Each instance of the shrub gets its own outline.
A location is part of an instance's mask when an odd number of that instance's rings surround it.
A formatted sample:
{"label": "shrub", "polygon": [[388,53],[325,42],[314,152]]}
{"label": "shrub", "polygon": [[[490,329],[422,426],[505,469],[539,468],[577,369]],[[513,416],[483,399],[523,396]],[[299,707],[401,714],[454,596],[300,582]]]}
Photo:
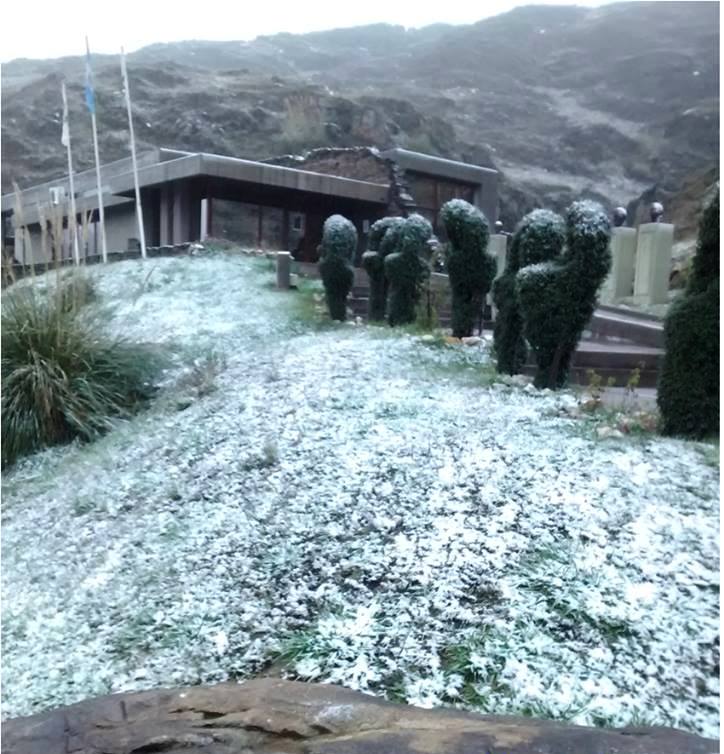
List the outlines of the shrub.
{"label": "shrub", "polygon": [[566,383],[571,359],[584,328],[595,310],[597,292],[611,267],[611,257],[609,245],[610,225],[607,215],[599,204],[589,201],[573,202],[566,214],[566,245],[562,256],[551,260],[529,264],[521,268],[516,277],[517,289],[524,326],[524,334],[535,354],[537,368],[534,384],[540,388],[559,388]]}
{"label": "shrub", "polygon": [[517,290],[516,277],[521,267],[551,260],[559,255],[565,240],[565,223],[559,215],[547,210],[539,209],[528,214],[519,223],[512,239],[506,261],[504,272],[493,284],[493,301],[497,310],[494,326],[494,347],[497,358],[497,372],[514,375],[520,372],[525,362],[527,349],[523,333],[523,322]]}
{"label": "shrub", "polygon": [[472,335],[475,324],[481,316],[485,296],[489,291],[496,272],[496,260],[486,253],[489,239],[489,229],[487,220],[481,211],[462,199],[453,199],[442,206],[440,216],[448,237],[446,261],[452,295],[452,333],[454,337],[466,337]]}
{"label": "shrub", "polygon": [[341,215],[332,215],[324,223],[319,266],[331,319],[342,321],[346,320],[346,300],[354,281],[354,269],[352,264],[358,240],[357,232],[353,224]]}
{"label": "shrub", "polygon": [[385,271],[389,284],[388,322],[392,326],[415,322],[417,304],[420,298],[422,287],[431,272],[425,257],[429,248],[428,243],[433,236],[432,226],[426,219],[415,213],[401,222],[394,225],[385,234],[383,246],[389,245],[394,251],[385,257]]}
{"label": "shrub", "polygon": [[66,276],[61,282],[59,291],[60,299],[60,304],[64,311],[69,311],[83,307],[97,300],[98,297],[94,280],[87,274],[74,269],[71,274]]}
{"label": "shrub", "polygon": [[388,287],[384,263],[385,257],[394,250],[389,242],[385,244],[384,240],[389,229],[404,223],[404,218],[394,217],[387,217],[375,222],[370,228],[368,244],[368,250],[362,255],[362,265],[369,275],[370,292],[368,308],[368,321],[385,321]]}
{"label": "shrub", "polygon": [[2,463],[7,466],[19,457],[49,445],[65,442],[77,437],[89,441],[109,428],[112,416],[127,416],[153,393],[152,378],[161,364],[158,356],[144,347],[104,335],[98,316],[73,306],[68,309],[52,289],[42,293],[32,285],[5,293],[2,304]]}
{"label": "shrub", "polygon": [[700,224],[697,246],[686,290],[670,309],[664,325],[665,355],[659,380],[657,401],[662,417],[662,431],[666,434],[701,438],[719,431],[719,195],[718,192],[703,214]]}

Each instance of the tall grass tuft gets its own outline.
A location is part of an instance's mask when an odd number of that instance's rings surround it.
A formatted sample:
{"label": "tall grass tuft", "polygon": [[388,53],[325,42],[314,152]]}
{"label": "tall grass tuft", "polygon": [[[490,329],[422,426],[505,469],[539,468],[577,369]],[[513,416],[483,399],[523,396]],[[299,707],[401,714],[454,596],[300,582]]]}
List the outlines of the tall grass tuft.
{"label": "tall grass tuft", "polygon": [[1,322],[2,421],[1,438],[3,466],[13,463],[20,457],[50,445],[67,442],[75,438],[91,440],[110,428],[113,417],[127,417],[149,398],[154,390],[154,378],[162,364],[160,353],[145,346],[107,335],[99,315],[90,307],[84,307],[93,286],[72,277],[61,285],[44,289],[38,285],[14,286],[3,295]]}

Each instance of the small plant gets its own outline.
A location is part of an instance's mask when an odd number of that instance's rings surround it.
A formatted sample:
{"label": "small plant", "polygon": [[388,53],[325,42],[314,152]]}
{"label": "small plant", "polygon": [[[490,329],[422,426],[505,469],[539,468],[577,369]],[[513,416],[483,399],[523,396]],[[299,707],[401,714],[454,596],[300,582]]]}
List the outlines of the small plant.
{"label": "small plant", "polygon": [[112,417],[129,415],[154,394],[153,380],[161,365],[160,354],[143,346],[106,335],[98,315],[75,307],[68,309],[59,304],[61,297],[32,285],[5,293],[2,304],[2,458],[4,465],[45,446],[66,442],[75,438],[90,440],[110,428]]}
{"label": "small plant", "polygon": [[429,278],[430,269],[425,257],[429,247],[428,243],[433,236],[432,225],[419,214],[414,214],[387,231],[384,241],[394,247],[395,251],[389,254],[385,260],[385,270],[389,285],[388,323],[392,326],[409,324],[415,321],[417,305],[421,295],[424,282]]}
{"label": "small plant", "polygon": [[524,334],[534,353],[537,367],[534,383],[536,387],[558,389],[567,382],[570,362],[584,328],[595,310],[597,293],[611,266],[610,237],[610,224],[606,213],[600,205],[590,201],[573,202],[566,214],[566,246],[561,256],[546,262],[533,262],[522,268],[515,277],[524,326]]}
{"label": "small plant", "polygon": [[267,437],[262,448],[261,453],[248,457],[241,465],[241,469],[244,471],[261,470],[273,467],[279,462],[279,453],[277,443],[272,439]]}
{"label": "small plant", "polygon": [[559,215],[547,210],[537,209],[525,216],[518,225],[512,238],[503,274],[493,283],[493,301],[497,311],[493,330],[495,351],[497,359],[497,368],[500,373],[514,375],[520,372],[526,360],[527,351],[523,328],[523,319],[517,289],[516,278],[520,269],[529,265],[548,261],[558,256],[565,242],[565,223]]}
{"label": "small plant", "polygon": [[96,286],[94,281],[86,272],[82,272],[78,270],[73,270],[61,280],[59,293],[61,309],[66,312],[78,309],[91,303],[97,300],[98,296]]}
{"label": "small plant", "polygon": [[658,386],[657,401],[662,417],[662,430],[664,434],[700,438],[719,433],[719,271],[720,267],[719,226],[719,196],[718,192],[703,214],[700,224],[697,246],[686,291],[672,304],[664,325],[665,354]]}
{"label": "small plant", "polygon": [[460,338],[472,335],[475,324],[481,317],[484,300],[489,290],[496,272],[496,260],[487,253],[489,231],[488,222],[481,211],[462,199],[454,199],[444,204],[439,215],[448,236],[446,262],[452,294],[452,335]]}
{"label": "small plant", "polygon": [[183,389],[191,390],[196,396],[200,398],[215,392],[217,388],[216,379],[226,367],[226,360],[224,356],[214,351],[212,351],[199,358],[195,359],[187,373],[179,382],[178,386]]}
{"label": "small plant", "polygon": [[352,264],[358,241],[357,231],[352,223],[341,215],[333,215],[324,222],[322,242],[320,246],[320,257],[319,268],[324,285],[327,304],[332,320],[344,321],[346,317],[346,300],[354,281],[354,269]]}

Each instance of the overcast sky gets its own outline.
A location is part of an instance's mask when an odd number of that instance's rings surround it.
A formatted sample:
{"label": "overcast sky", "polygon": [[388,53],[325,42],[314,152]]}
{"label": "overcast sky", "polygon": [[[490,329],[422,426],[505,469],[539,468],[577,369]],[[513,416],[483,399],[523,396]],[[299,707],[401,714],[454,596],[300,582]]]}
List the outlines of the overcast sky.
{"label": "overcast sky", "polygon": [[[0,57],[3,62],[19,57],[50,58],[84,53],[84,37],[88,33],[92,52],[117,53],[122,44],[128,52],[152,43],[193,39],[212,40],[251,40],[257,36],[282,32],[298,33],[382,22],[418,27],[440,22],[456,24],[471,23],[529,3],[512,0],[455,0],[451,2],[435,0],[296,0],[198,0],[189,2],[162,0],[120,0],[111,3],[99,0],[5,0],[2,11]],[[575,2],[535,0],[535,4],[595,6],[604,4],[605,0],[581,0]]]}

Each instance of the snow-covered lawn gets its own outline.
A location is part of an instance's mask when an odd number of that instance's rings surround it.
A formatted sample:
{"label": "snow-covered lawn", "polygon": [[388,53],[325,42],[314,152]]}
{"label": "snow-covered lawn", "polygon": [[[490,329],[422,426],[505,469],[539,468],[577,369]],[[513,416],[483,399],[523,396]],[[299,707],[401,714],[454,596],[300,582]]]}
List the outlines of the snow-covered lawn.
{"label": "snow-covered lawn", "polygon": [[413,336],[351,325],[314,326],[303,318],[301,294],[275,292],[265,263],[235,256],[119,262],[95,273],[115,328],[134,337],[175,345],[177,362],[196,357],[217,370],[215,390],[193,388],[197,376],[171,374],[154,407],[92,445],[52,449],[20,463],[3,478],[2,584],[4,716],[16,716],[112,691],[243,678],[266,670],[340,684],[423,705],[464,704],[480,711],[526,713],[608,725],[653,721],[718,736],[718,466],[708,446],[650,437],[599,440],[587,420],[569,418],[562,410],[576,398],[492,382],[486,349],[428,344]]}

